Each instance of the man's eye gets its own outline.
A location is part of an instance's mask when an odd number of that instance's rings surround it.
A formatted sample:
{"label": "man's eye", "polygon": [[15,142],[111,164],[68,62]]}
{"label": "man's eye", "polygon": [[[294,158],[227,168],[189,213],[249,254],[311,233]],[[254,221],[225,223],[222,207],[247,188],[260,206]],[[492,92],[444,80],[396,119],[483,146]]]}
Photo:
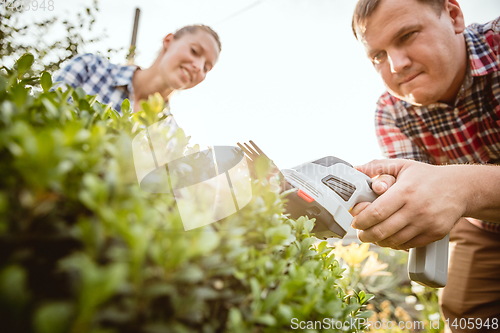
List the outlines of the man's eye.
{"label": "man's eye", "polygon": [[401,37],[401,41],[403,42],[409,39],[415,32],[411,32],[409,33],[408,33]]}
{"label": "man's eye", "polygon": [[195,55],[197,55],[197,51],[193,48],[191,48],[191,52]]}

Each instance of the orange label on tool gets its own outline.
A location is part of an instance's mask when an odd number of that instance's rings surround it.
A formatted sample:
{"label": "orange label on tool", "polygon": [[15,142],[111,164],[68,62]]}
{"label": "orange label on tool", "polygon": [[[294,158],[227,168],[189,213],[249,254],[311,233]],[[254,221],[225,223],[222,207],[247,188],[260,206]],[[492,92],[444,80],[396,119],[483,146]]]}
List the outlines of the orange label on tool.
{"label": "orange label on tool", "polygon": [[313,202],[314,200],[314,198],[313,198],[305,193],[305,192],[299,189],[297,192],[297,195],[303,199],[305,201],[309,203]]}

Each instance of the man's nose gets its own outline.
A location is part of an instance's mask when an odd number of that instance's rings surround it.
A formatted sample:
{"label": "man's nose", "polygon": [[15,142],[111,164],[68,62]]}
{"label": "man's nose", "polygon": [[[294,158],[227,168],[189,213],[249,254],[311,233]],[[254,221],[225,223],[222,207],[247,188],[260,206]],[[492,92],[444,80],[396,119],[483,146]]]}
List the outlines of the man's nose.
{"label": "man's nose", "polygon": [[397,49],[399,50],[394,50],[390,52],[388,52],[388,56],[391,68],[391,71],[393,74],[400,73],[411,65],[411,60],[408,56],[406,51],[405,50]]}

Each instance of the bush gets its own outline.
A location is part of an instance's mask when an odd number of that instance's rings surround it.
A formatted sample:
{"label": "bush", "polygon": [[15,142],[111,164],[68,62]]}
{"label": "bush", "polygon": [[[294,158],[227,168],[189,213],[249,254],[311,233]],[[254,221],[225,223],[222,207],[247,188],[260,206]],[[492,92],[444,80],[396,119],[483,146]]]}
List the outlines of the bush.
{"label": "bush", "polygon": [[[163,100],[158,95],[143,104],[144,111],[131,115],[125,100],[122,117],[81,90],[53,91],[50,75],[45,72],[40,79],[43,91],[34,91],[26,84],[37,80],[23,77],[33,62],[33,56],[28,54],[17,61],[16,68],[0,75],[0,152],[2,177],[0,183],[0,321],[5,332],[279,332],[291,330],[292,317],[302,321],[320,321],[326,318],[344,322],[369,317],[371,313],[365,309],[370,296],[360,291],[347,296],[338,283],[342,270],[324,241],[313,247],[316,240],[312,235],[313,221],[303,217],[294,222],[283,215],[283,197],[270,190],[264,178],[253,183],[253,198],[245,208],[223,220],[186,233],[172,194],[153,194],[142,191],[138,186],[132,159],[132,139],[143,127],[159,121],[158,114],[163,108]],[[180,128],[175,134],[174,153],[198,151],[198,146],[186,148],[189,139]],[[363,326],[351,325],[345,332],[358,332]]]}
{"label": "bush", "polygon": [[339,285],[346,291],[363,289],[378,296],[366,307],[374,312],[367,322],[368,326],[365,332],[370,333],[385,333],[444,332],[444,323],[441,318],[438,301],[438,289],[422,286],[409,280],[407,271],[408,253],[387,248],[383,248],[366,244],[359,245],[354,243],[344,247],[340,241],[335,244],[334,253],[342,267],[346,268],[343,279],[339,280]]}

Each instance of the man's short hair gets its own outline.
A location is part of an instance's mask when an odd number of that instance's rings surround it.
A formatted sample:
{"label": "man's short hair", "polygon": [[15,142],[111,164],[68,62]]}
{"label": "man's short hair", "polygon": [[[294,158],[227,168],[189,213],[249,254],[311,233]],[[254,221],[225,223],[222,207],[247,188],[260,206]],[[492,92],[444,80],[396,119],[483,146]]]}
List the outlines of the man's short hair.
{"label": "man's short hair", "polygon": [[[379,5],[383,0],[359,0],[357,4],[353,15],[352,24],[352,29],[355,36],[359,41],[358,31],[364,33],[366,29],[367,20],[374,12]],[[413,0],[433,7],[436,11],[439,16],[440,16],[443,9],[445,0]]]}

